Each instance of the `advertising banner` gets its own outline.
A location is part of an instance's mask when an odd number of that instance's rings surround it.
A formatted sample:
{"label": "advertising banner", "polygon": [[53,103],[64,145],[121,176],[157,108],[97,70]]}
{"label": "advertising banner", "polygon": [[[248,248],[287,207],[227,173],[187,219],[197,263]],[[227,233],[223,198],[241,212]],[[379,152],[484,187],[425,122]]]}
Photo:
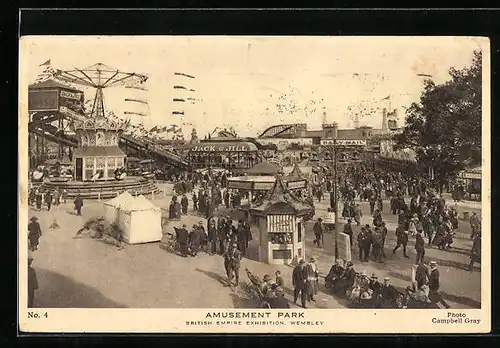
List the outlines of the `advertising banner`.
{"label": "advertising banner", "polygon": [[58,90],[33,90],[29,91],[28,100],[28,112],[45,111],[57,111],[59,106]]}
{"label": "advertising banner", "polygon": [[349,235],[348,235],[344,233],[339,233],[338,236],[338,245],[337,243],[339,259],[341,259],[347,261],[352,261],[351,257],[351,253],[350,240]]}

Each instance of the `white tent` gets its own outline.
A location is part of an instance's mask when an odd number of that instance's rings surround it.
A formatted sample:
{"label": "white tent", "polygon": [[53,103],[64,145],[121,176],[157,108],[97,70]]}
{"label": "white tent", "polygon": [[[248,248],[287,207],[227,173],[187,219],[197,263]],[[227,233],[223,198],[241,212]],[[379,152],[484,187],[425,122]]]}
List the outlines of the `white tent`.
{"label": "white tent", "polygon": [[127,206],[131,205],[134,198],[127,190],[118,196],[104,203],[104,216],[108,224],[118,223],[118,217],[119,207]]}
{"label": "white tent", "polygon": [[127,192],[126,192],[105,204],[106,213],[105,218],[111,223],[115,222],[123,232],[124,241],[130,244],[153,242],[160,241],[162,237],[161,214],[161,209],[156,206],[143,196],[133,197]]}

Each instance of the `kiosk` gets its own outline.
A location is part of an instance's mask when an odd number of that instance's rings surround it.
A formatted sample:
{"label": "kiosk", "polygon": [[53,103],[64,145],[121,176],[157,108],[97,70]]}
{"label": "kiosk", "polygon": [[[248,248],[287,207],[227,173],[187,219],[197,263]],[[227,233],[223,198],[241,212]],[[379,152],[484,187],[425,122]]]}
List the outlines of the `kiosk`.
{"label": "kiosk", "polygon": [[270,264],[289,264],[305,255],[305,231],[303,223],[303,217],[313,212],[313,207],[295,196],[288,190],[281,176],[277,175],[274,185],[262,201],[258,203],[250,209],[251,214],[256,218],[258,225],[260,237],[259,240],[259,261]]}

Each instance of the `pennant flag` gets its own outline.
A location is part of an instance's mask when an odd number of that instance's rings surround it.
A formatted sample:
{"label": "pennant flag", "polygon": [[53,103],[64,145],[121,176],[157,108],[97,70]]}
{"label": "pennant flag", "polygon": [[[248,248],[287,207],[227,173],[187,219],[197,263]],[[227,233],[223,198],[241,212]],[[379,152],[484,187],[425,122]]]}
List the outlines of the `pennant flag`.
{"label": "pennant flag", "polygon": [[434,76],[427,74],[423,74],[420,73],[416,75],[420,77],[426,77],[431,78]]}
{"label": "pennant flag", "polygon": [[148,115],[144,113],[136,112],[124,111],[124,114],[127,115],[134,115],[146,117]]}
{"label": "pennant flag", "polygon": [[173,127],[166,130],[167,133],[175,132],[176,128],[174,125]]}
{"label": "pennant flag", "polygon": [[388,96],[382,99],[383,100],[389,100],[390,99],[390,95],[388,95]]}
{"label": "pennant flag", "polygon": [[48,59],[47,61],[39,65],[40,66],[46,66],[51,65],[51,59]]}
{"label": "pennant flag", "polygon": [[177,98],[173,98],[173,102],[185,102],[185,99]]}
{"label": "pennant flag", "polygon": [[192,79],[196,78],[194,76],[183,73],[175,72],[174,75],[187,77],[190,78],[194,78]]}
{"label": "pennant flag", "polygon": [[134,102],[145,104],[148,104],[148,102],[144,100],[136,99],[129,98],[125,98],[125,101]]}
{"label": "pennant flag", "polygon": [[176,89],[182,89],[187,90],[187,88],[183,86],[179,85],[174,85],[173,88]]}
{"label": "pennant flag", "polygon": [[182,133],[182,128],[178,127],[180,128],[176,129],[174,133],[178,134],[181,133]]}
{"label": "pennant flag", "polygon": [[173,111],[172,114],[175,115],[184,115],[184,112],[182,111]]}
{"label": "pennant flag", "polygon": [[194,92],[196,91],[193,89],[189,89],[189,91]]}
{"label": "pennant flag", "polygon": [[167,131],[167,126],[165,126],[161,128],[159,130],[158,128],[158,133],[163,133]]}
{"label": "pennant flag", "polygon": [[139,86],[125,86],[125,88],[131,89],[135,89],[144,91],[148,91],[149,90],[145,87]]}
{"label": "pennant flag", "polygon": [[153,126],[152,130],[151,128],[149,132],[152,133],[153,132],[157,132],[158,128],[156,125],[154,128]]}

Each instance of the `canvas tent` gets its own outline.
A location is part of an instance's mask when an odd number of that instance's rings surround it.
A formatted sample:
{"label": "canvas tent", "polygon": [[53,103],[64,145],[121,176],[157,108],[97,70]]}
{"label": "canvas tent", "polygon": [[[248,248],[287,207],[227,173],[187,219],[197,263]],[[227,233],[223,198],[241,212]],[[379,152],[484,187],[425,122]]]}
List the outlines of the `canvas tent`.
{"label": "canvas tent", "polygon": [[160,241],[162,237],[161,214],[161,210],[143,196],[134,197],[126,191],[117,197],[105,203],[105,218],[110,223],[116,223],[123,232],[124,241],[130,244],[153,242]]}

